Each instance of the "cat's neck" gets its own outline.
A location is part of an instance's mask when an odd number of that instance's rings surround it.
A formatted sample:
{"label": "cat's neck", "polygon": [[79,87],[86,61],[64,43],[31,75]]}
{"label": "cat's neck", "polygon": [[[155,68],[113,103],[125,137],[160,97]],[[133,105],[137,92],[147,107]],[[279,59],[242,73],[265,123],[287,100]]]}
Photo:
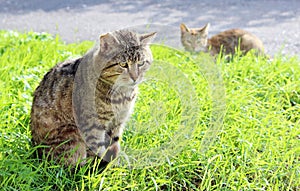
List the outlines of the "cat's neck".
{"label": "cat's neck", "polygon": [[210,38],[208,39],[207,40],[207,44],[206,44],[204,52],[207,53],[211,53],[211,51],[214,47],[214,43]]}

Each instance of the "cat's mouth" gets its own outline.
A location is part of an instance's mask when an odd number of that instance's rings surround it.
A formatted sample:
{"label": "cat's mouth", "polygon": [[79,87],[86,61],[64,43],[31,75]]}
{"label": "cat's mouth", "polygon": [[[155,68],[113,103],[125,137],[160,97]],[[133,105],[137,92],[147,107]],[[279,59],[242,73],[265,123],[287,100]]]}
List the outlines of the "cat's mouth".
{"label": "cat's mouth", "polygon": [[144,81],[142,80],[138,80],[136,81],[132,81],[129,85],[133,87],[135,87],[142,83]]}
{"label": "cat's mouth", "polygon": [[141,81],[135,81],[130,84],[131,86],[135,86],[141,83],[139,82]]}

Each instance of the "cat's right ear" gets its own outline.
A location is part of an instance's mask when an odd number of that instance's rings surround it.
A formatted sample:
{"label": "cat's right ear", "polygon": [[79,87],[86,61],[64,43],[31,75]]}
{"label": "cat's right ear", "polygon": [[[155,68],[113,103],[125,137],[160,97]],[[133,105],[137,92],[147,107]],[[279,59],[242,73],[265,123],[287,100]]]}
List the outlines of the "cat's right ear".
{"label": "cat's right ear", "polygon": [[180,28],[182,33],[187,32],[189,32],[189,30],[185,24],[181,23]]}
{"label": "cat's right ear", "polygon": [[107,34],[100,35],[100,52],[106,53],[111,52],[118,43],[114,36],[110,33],[105,33]]}
{"label": "cat's right ear", "polygon": [[210,23],[207,23],[204,27],[199,30],[202,34],[206,34],[207,36],[209,28],[210,27]]}

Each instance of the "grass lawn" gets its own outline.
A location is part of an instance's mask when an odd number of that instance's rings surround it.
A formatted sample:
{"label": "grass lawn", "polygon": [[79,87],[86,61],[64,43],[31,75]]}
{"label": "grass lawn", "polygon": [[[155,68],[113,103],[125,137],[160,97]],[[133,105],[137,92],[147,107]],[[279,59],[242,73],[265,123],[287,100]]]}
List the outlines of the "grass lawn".
{"label": "grass lawn", "polygon": [[270,60],[250,54],[244,57],[236,57],[230,62],[225,62],[220,58],[215,65],[205,54],[194,55],[159,45],[155,45],[151,47],[155,60],[145,82],[140,85],[140,91],[134,112],[124,132],[119,166],[110,166],[101,173],[96,170],[97,163],[78,169],[63,168],[53,162],[39,161],[33,156],[35,149],[31,144],[31,135],[29,125],[32,94],[46,72],[57,63],[66,59],[80,56],[93,46],[93,42],[84,42],[76,44],[66,44],[59,39],[49,35],[30,32],[25,34],[0,30],[0,190],[161,190],[300,190],[300,58],[284,56],[277,54]]}

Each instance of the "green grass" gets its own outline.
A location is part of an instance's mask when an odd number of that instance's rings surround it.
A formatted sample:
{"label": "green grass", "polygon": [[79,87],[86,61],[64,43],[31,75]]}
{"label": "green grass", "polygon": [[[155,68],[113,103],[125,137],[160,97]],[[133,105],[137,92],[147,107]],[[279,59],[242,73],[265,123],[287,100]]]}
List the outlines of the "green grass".
{"label": "green grass", "polygon": [[[206,190],[300,190],[300,58],[283,56],[278,53],[271,61],[261,57],[256,57],[250,54],[244,57],[235,57],[230,63],[219,59],[216,66],[204,55],[195,56],[180,51],[157,45],[151,46],[155,60],[152,68],[147,75],[147,81],[140,86],[140,93],[131,119],[123,136],[121,160],[127,155],[130,167],[123,163],[119,166],[110,166],[101,173],[95,170],[96,163],[84,168],[74,170],[62,167],[52,162],[38,161],[33,155],[36,148],[32,147],[29,127],[32,93],[45,73],[58,62],[84,54],[94,43],[88,42],[77,44],[65,44],[58,38],[54,38],[47,34],[30,33],[22,34],[14,32],[0,31],[0,38],[0,164],[0,190],[7,190]],[[220,124],[223,116],[224,121],[222,128]],[[226,98],[222,92],[226,91]]]}

